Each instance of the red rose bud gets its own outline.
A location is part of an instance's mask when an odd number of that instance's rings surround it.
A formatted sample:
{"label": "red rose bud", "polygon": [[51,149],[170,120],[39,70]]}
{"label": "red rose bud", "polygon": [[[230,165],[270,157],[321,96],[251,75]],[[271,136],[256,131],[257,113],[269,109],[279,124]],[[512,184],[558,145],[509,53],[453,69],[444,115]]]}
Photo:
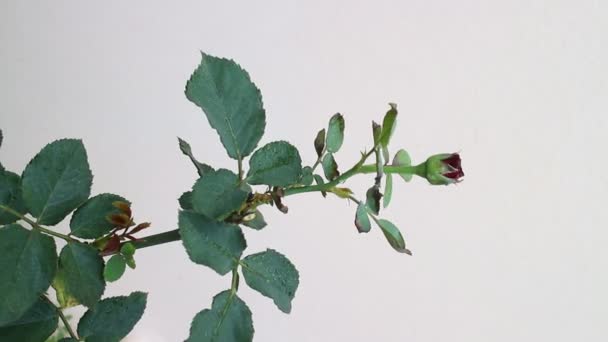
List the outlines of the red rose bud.
{"label": "red rose bud", "polygon": [[425,161],[425,172],[423,176],[433,185],[447,185],[457,183],[461,181],[461,179],[464,175],[461,165],[461,159],[458,153],[453,153],[451,154],[440,154],[432,156]]}

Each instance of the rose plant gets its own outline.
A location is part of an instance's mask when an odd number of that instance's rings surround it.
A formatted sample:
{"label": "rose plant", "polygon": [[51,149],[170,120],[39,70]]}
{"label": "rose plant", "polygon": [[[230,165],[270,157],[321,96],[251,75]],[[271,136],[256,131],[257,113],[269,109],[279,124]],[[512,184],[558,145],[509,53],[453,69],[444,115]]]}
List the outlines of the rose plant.
{"label": "rose plant", "polygon": [[[396,252],[412,255],[395,223],[379,217],[381,207],[387,207],[391,202],[394,174],[409,182],[416,174],[435,186],[458,183],[464,175],[459,154],[435,154],[419,165],[413,165],[407,152],[401,148],[391,157],[389,144],[396,126],[398,113],[396,104],[390,104],[381,124],[372,123],[369,148],[363,151],[357,163],[348,168],[339,169],[335,157],[344,142],[345,117],[335,113],[312,141],[317,156],[311,165],[304,165],[299,150],[287,141],[276,141],[257,147],[266,127],[266,116],[260,91],[251,80],[249,74],[234,61],[203,54],[201,62],[186,84],[185,96],[203,110],[212,128],[216,130],[228,156],[236,161],[236,170],[217,169],[197,159],[191,147],[185,140],[179,139],[179,147],[195,167],[200,178],[179,199],[178,229],[144,236],[151,226],[149,222],[136,222],[129,201],[117,194],[103,193],[91,196],[92,175],[82,141],[75,139],[61,139],[48,144],[31,160],[20,175],[0,167],[0,337],[1,341],[44,341],[57,329],[60,319],[69,335],[61,341],[119,341],[127,335],[144,313],[148,294],[137,291],[125,296],[103,298],[106,282],[117,281],[128,268],[136,268],[135,256],[138,249],[180,240],[192,262],[211,268],[220,275],[231,274],[231,281],[226,290],[215,295],[211,303],[193,318],[188,341],[252,341],[254,334],[252,311],[237,293],[243,283],[272,300],[280,311],[289,313],[300,281],[297,269],[283,253],[270,248],[252,253],[248,252],[244,231],[248,229],[261,230],[267,226],[261,209],[271,206],[287,214],[287,198],[301,193],[318,192],[324,197],[330,194],[357,203],[353,224],[360,233],[371,232],[373,222]],[[365,195],[360,198],[344,183],[357,174],[373,174],[373,180]],[[78,305],[88,308],[76,327],[71,327],[62,310]],[[71,214],[69,235],[52,228]],[[57,251],[57,240],[63,240],[61,250]]]}

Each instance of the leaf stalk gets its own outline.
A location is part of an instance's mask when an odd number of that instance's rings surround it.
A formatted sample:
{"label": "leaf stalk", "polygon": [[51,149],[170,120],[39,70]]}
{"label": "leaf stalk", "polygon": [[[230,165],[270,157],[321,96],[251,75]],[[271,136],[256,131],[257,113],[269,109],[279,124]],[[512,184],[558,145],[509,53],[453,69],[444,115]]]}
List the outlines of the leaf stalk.
{"label": "leaf stalk", "polygon": [[23,215],[17,211],[11,208],[4,205],[0,205],[0,209],[2,209],[8,212],[26,222],[35,229],[40,231],[44,233],[55,237],[60,238],[68,242],[79,242],[79,241],[70,237],[70,236],[59,233],[43,227],[36,222]]}

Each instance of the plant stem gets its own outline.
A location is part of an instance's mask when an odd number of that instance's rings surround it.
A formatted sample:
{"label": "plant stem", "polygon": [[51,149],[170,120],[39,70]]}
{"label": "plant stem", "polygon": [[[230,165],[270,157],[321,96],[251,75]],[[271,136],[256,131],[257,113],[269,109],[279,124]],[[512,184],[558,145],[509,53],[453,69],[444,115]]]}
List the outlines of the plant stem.
{"label": "plant stem", "polygon": [[179,229],[169,231],[165,232],[148,236],[137,240],[138,241],[129,241],[138,249],[139,249],[166,243],[180,240],[181,238],[179,234]]}
{"label": "plant stem", "polygon": [[55,305],[49,298],[44,295],[43,298],[49,303],[54,306],[57,312],[59,317],[64,325],[70,336],[72,338],[78,341],[80,341],[80,339],[71,326],[69,322],[63,313],[61,308]]}
{"label": "plant stem", "polygon": [[[364,174],[377,172],[376,164],[363,165],[369,156],[375,152],[373,148],[370,151],[362,155],[360,161],[344,173],[332,181],[324,184],[318,185],[304,186],[284,189],[284,196],[288,196],[308,192],[324,191],[331,192],[331,189],[353,176],[357,174]],[[154,246],[180,240],[179,229],[169,231],[152,235],[131,242],[138,249]],[[425,172],[425,163],[415,166],[396,166],[384,165],[384,173],[415,174],[423,176]],[[242,173],[242,165],[239,161],[239,173]],[[349,199],[359,203],[353,196]],[[233,282],[237,280],[233,273]]]}
{"label": "plant stem", "polygon": [[345,181],[349,178],[359,173],[359,169],[363,166],[363,164],[372,153],[374,153],[374,149],[371,149],[370,151],[362,155],[360,161],[351,168],[341,175],[332,181],[324,184],[299,187],[285,189],[284,196],[287,196],[302,193],[318,191],[327,191]]}
{"label": "plant stem", "polygon": [[66,329],[71,337],[72,338],[78,341],[80,340],[78,336],[71,326],[69,322],[63,313],[61,309],[57,307],[57,312]]}
{"label": "plant stem", "polygon": [[231,291],[232,294],[234,294],[238,291],[239,283],[238,264],[237,265],[232,271]]}
{"label": "plant stem", "polygon": [[[166,232],[155,234],[141,238],[139,238],[135,241],[126,241],[122,242],[120,247],[122,247],[124,244],[129,243],[135,246],[136,249],[140,249],[153,246],[159,245],[181,240],[178,229],[174,229]],[[120,248],[117,249],[117,250],[111,253],[106,254],[102,254],[102,256],[109,256],[120,253]]]}
{"label": "plant stem", "polygon": [[60,238],[68,242],[80,242],[77,240],[72,238],[67,235],[61,234],[43,227],[34,221],[30,219],[18,212],[9,207],[0,204],[0,208],[8,212],[26,222],[35,229],[55,237]]}
{"label": "plant stem", "polygon": [[301,193],[320,191],[326,191],[333,186],[329,186],[327,185],[331,183],[324,183],[326,184],[318,185],[305,186],[299,187],[289,188],[284,190],[284,196],[288,196]]}
{"label": "plant stem", "polygon": [[321,160],[320,156],[315,162],[312,167],[311,170],[311,172],[315,172],[314,171],[319,164],[320,164]]}
{"label": "plant stem", "polygon": [[243,181],[243,171],[242,158],[239,157],[238,160],[238,175],[239,181]]}
{"label": "plant stem", "polygon": [[[397,166],[385,165],[383,168],[385,173],[411,174],[419,175],[420,166]],[[373,173],[377,172],[377,168],[375,164],[368,164],[360,167],[359,169],[359,173],[365,174],[369,173]]]}
{"label": "plant stem", "polygon": [[326,147],[324,147],[322,152],[321,155],[319,155],[317,159],[313,165],[310,171],[314,173],[314,171],[317,167],[322,161],[322,160],[326,153]]}

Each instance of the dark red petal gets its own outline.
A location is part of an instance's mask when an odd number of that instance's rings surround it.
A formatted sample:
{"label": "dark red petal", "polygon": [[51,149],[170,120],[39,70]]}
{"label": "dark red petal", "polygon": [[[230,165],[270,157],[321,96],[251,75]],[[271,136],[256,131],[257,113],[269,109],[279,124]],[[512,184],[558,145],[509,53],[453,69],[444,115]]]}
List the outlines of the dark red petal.
{"label": "dark red petal", "polygon": [[464,174],[462,171],[463,170],[456,170],[454,171],[443,173],[443,176],[455,180],[457,180],[465,175]]}
{"label": "dark red petal", "polygon": [[454,153],[447,157],[442,160],[443,163],[447,164],[453,168],[459,170],[461,169],[461,159],[458,153]]}

